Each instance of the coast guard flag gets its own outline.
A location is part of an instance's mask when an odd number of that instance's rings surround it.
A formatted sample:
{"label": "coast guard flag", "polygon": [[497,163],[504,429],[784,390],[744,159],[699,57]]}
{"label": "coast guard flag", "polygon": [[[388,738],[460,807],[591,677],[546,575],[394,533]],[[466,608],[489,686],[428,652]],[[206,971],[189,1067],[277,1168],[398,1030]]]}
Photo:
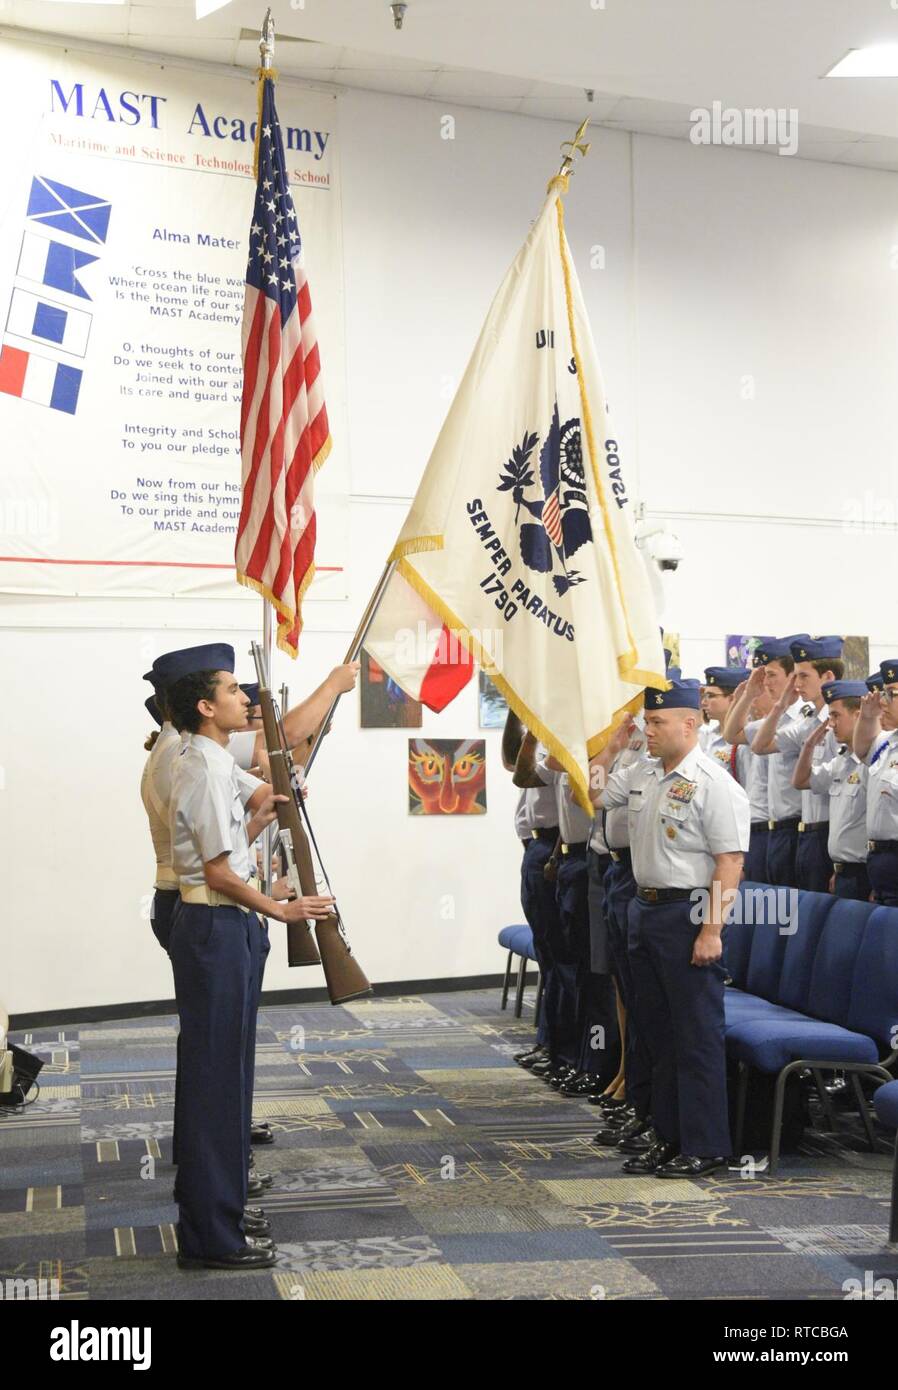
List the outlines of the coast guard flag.
{"label": "coast guard flag", "polygon": [[241,420],[242,502],[235,553],[238,582],[255,589],[277,609],[279,647],[292,656],[297,654],[302,597],[313,577],[316,524],[313,495],[314,474],[328,455],[331,445],[309,289],[303,266],[301,241],[286,170],[283,143],[275,109],[273,80],[265,77],[257,139],[258,172],[253,221],[250,230],[242,335],[244,376]]}
{"label": "coast guard flag", "polygon": [[588,760],[603,748],[624,710],[636,711],[646,684],[666,688],[664,657],[648,574],[637,548],[618,442],[609,421],[597,355],[563,226],[563,180],[555,179],[534,227],[498,291],[391,558],[398,563],[365,645],[398,685],[436,710],[449,701],[470,675],[472,654],[505,695],[511,707],[566,768],[581,803],[588,804]]}

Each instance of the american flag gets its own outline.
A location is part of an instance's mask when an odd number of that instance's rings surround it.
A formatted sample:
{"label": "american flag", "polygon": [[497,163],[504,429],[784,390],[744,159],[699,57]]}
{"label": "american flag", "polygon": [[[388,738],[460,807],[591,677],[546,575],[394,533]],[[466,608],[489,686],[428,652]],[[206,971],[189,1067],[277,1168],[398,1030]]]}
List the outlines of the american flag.
{"label": "american flag", "polygon": [[242,504],[235,553],[238,581],[259,591],[278,610],[278,647],[295,657],[301,625],[301,599],[314,574],[316,523],[313,495],[314,473],[326,458],[331,446],[309,290],[302,262],[302,246],[286,170],[283,143],[275,109],[273,80],[265,77],[258,140],[257,190],[250,233],[242,333],[244,375],[241,420]]}
{"label": "american flag", "polygon": [[542,514],[542,523],[549,538],[555,546],[562,546],[563,536],[557,486],[544,503]]}

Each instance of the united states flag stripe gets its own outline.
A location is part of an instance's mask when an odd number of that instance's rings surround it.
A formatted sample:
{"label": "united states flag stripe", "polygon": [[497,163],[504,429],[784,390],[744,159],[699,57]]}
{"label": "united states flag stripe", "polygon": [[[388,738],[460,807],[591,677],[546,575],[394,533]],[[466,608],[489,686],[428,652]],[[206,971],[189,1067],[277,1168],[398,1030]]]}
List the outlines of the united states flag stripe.
{"label": "united states flag stripe", "polygon": [[295,656],[301,627],[301,598],[313,576],[316,532],[313,475],[329,453],[330,437],[309,288],[302,262],[301,242],[286,171],[282,140],[275,110],[273,81],[265,78],[258,143],[258,173],[254,214],[250,234],[243,322],[243,394],[241,414],[242,497],[235,556],[238,581],[256,589],[275,606],[278,614],[278,646]]}
{"label": "united states flag stripe", "polygon": [[542,514],[543,525],[552,543],[559,547],[562,543],[563,536],[557,488],[545,501]]}

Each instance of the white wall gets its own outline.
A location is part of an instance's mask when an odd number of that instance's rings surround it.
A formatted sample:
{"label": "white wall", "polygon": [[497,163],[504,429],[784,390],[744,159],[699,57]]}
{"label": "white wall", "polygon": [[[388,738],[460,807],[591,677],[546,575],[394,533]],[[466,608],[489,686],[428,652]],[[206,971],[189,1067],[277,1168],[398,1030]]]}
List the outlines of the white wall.
{"label": "white wall", "polygon": [[[666,625],[681,632],[686,670],[722,659],[726,630],[868,631],[874,660],[898,650],[898,622],[887,602],[896,528],[857,534],[843,528],[849,498],[895,503],[898,274],[890,265],[898,241],[898,180],[888,174],[599,131],[567,197],[568,230],[590,311],[632,491],[671,520],[686,546],[687,559],[670,584]],[[350,452],[353,490],[348,603],[308,605],[302,660],[278,659],[274,677],[302,695],[338,662],[386,557],[501,275],[522,242],[568,129],[555,123],[458,107],[455,141],[441,140],[437,104],[352,91],[341,102]],[[253,603],[44,601],[0,597],[3,707],[0,826],[4,855],[0,995],[13,1013],[171,997],[170,969],[140,913],[152,881],[152,856],[138,789],[146,725],[140,676],[155,653],[220,633],[245,652],[259,612]],[[434,823],[406,815],[404,731],[359,731],[357,699],[349,698],[318,758],[310,808],[359,958],[374,981],[468,975],[499,970],[498,927],[518,919],[518,848],[510,826],[515,795],[499,763],[499,734],[488,732],[488,815]],[[469,689],[441,717],[425,716],[424,733],[466,736],[476,733],[476,695]],[[321,983],[319,972],[287,970],[278,924],[266,986],[277,990]],[[596,246],[604,248],[604,269],[589,267]]]}

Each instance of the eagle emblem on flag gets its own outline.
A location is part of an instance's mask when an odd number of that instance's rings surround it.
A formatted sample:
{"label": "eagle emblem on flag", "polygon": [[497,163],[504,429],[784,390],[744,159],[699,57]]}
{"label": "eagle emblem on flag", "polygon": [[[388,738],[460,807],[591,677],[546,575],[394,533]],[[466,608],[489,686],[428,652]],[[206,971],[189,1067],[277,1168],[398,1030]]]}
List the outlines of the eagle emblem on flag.
{"label": "eagle emblem on flag", "polygon": [[[578,570],[569,568],[568,561],[582,546],[593,539],[586,494],[580,421],[576,416],[561,424],[556,400],[552,420],[539,454],[539,486],[543,496],[529,497],[524,494],[538,484],[530,461],[539,440],[536,433],[526,433],[520,445],[515,446],[501,473],[497,491],[511,491],[516,505],[515,522],[518,526],[521,559],[528,568],[542,574],[552,573],[552,583],[559,597],[586,578]],[[525,509],[534,520],[519,522],[521,508]],[[561,572],[554,574],[556,559]]]}

